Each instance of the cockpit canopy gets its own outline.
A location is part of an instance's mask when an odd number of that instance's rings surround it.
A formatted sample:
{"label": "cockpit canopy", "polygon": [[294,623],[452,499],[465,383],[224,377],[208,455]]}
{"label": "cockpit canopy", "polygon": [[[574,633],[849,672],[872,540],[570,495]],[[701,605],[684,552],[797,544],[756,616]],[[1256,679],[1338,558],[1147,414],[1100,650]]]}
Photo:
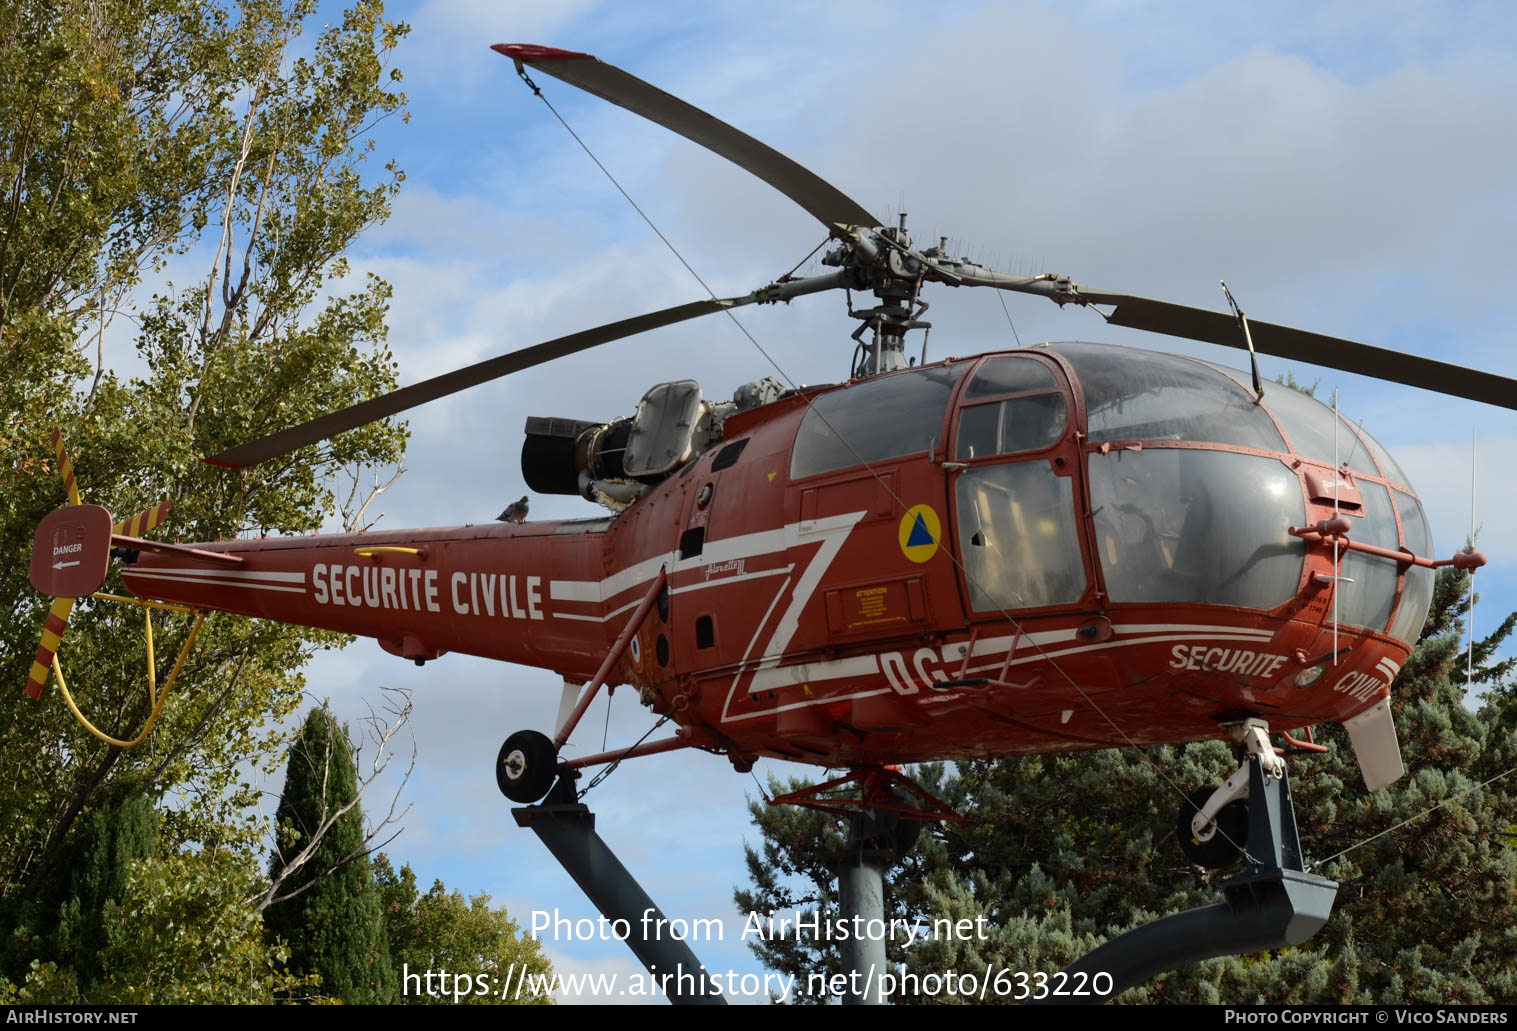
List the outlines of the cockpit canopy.
{"label": "cockpit canopy", "polygon": [[[1071,363],[1083,393],[1091,443],[1143,442],[1141,452],[1118,447],[1088,456],[1092,507],[1098,526],[1103,514],[1130,536],[1139,533],[1148,543],[1101,556],[1109,594],[1114,601],[1203,601],[1268,608],[1287,600],[1298,586],[1304,546],[1284,529],[1307,521],[1298,477],[1279,458],[1287,453],[1330,470],[1346,464],[1358,491],[1341,490],[1339,502],[1353,524],[1352,538],[1395,550],[1403,545],[1421,556],[1432,550],[1426,520],[1403,471],[1373,437],[1313,397],[1284,385],[1269,384],[1257,404],[1246,374],[1191,359],[1122,347],[1068,342],[1050,347]],[[1348,625],[1386,631],[1412,644],[1420,632],[1432,594],[1433,571],[1411,566],[1397,608],[1398,563],[1356,552],[1344,557],[1337,619]],[[1186,444],[1225,444],[1262,454],[1182,447]]]}
{"label": "cockpit canopy", "polygon": [[[1305,544],[1285,531],[1306,522],[1306,497],[1329,484],[1352,523],[1353,539],[1427,555],[1432,545],[1425,518],[1402,470],[1373,437],[1310,396],[1284,385],[1268,384],[1260,404],[1245,374],[1188,358],[1105,344],[1058,343],[1031,350],[880,376],[815,398],[798,431],[790,470],[793,480],[940,449],[944,435],[953,460],[968,465],[954,476],[955,521],[970,607],[980,614],[1075,604],[1088,588],[1082,547],[1095,547],[1106,596],[1113,603],[1197,603],[1272,609],[1294,597],[1303,572]],[[1344,557],[1338,621],[1416,641],[1432,598],[1433,572],[1414,565],[1403,575],[1392,560],[1351,552]],[[1076,430],[1084,456],[1092,538],[1082,546],[1076,477],[1054,453],[1067,450]],[[1353,484],[1341,484],[1333,469],[1348,467]],[[1073,425],[1082,404],[1085,425]]]}

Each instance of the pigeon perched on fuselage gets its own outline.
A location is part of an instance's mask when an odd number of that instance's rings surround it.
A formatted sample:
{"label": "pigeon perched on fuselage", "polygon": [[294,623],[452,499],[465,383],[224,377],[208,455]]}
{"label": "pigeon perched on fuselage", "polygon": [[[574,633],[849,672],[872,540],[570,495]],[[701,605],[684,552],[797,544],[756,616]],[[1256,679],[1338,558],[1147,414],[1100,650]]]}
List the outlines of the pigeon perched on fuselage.
{"label": "pigeon perched on fuselage", "polygon": [[524,495],[517,501],[512,503],[497,517],[497,521],[502,521],[510,523],[522,523],[528,514],[529,504],[528,496]]}

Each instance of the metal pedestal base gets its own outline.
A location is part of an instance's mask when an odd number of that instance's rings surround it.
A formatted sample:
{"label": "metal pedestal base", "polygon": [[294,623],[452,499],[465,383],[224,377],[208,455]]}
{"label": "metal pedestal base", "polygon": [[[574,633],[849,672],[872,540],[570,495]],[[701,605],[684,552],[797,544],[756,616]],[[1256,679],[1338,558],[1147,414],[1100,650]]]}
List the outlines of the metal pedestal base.
{"label": "metal pedestal base", "polygon": [[625,931],[628,946],[674,1005],[726,1005],[717,985],[707,976],[703,965],[685,942],[674,939],[662,912],[594,830],[595,815],[574,799],[573,779],[563,777],[540,805],[515,808],[511,811],[518,825],[533,830],[620,936]]}

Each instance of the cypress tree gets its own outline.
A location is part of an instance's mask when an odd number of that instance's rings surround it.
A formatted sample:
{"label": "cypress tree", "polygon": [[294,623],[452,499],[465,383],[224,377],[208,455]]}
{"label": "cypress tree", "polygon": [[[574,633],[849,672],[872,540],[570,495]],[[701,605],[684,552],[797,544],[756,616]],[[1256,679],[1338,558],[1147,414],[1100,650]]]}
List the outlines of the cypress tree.
{"label": "cypress tree", "polygon": [[[364,846],[365,830],[361,807],[354,803],[323,835],[313,855],[282,884],[280,896],[305,887],[301,894],[270,906],[263,915],[268,933],[285,941],[290,949],[289,968],[295,972],[320,974],[322,994],[350,1004],[380,1004],[392,1002],[396,991],[379,893]],[[271,875],[276,876],[318,833],[323,823],[358,796],[357,774],[348,735],[325,705],[312,709],[289,755],[285,785],[277,815],[280,849],[271,860]]]}
{"label": "cypress tree", "polygon": [[[1467,574],[1442,570],[1423,637],[1392,688],[1393,708],[1408,775],[1373,795],[1365,790],[1348,738],[1336,725],[1317,728],[1330,753],[1288,759],[1304,852],[1341,885],[1333,917],[1317,936],[1298,947],[1245,957],[1222,957],[1165,974],[1124,994],[1124,1001],[1231,1003],[1512,1003],[1517,996],[1517,773],[1500,776],[1517,765],[1509,662],[1492,661],[1517,616],[1475,645],[1475,684],[1489,689],[1482,697],[1467,692],[1461,619],[1470,587]],[[969,819],[968,825],[935,827],[887,878],[887,916],[906,920],[987,917],[987,940],[940,938],[890,948],[890,959],[921,975],[998,968],[1051,974],[1110,937],[1163,915],[1218,901],[1214,882],[1238,872],[1236,867],[1209,874],[1187,863],[1173,838],[1179,792],[1218,784],[1238,763],[1229,745],[1207,744],[981,760],[912,771],[928,787]],[[823,813],[752,805],[763,841],[746,849],[751,883],[734,894],[743,914],[832,907],[834,880],[824,857],[842,841],[837,823]],[[825,942],[769,941],[751,946],[766,966],[799,976],[839,969],[836,946]],[[898,1002],[971,1001],[904,992]]]}

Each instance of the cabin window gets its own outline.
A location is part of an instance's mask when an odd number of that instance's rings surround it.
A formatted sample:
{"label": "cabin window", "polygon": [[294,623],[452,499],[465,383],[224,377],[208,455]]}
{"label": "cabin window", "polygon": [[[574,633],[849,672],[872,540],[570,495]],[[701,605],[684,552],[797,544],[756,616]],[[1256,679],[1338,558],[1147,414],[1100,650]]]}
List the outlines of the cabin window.
{"label": "cabin window", "polygon": [[1271,609],[1293,597],[1301,581],[1305,543],[1288,535],[1287,528],[1305,522],[1304,500],[1299,480],[1280,460],[1225,451],[1171,448],[1089,454],[1088,467],[1096,543],[1109,597],[1116,602],[1201,603]]}
{"label": "cabin window", "polygon": [[714,459],[711,467],[712,471],[719,471],[730,467],[735,464],[748,444],[748,437],[724,446]]}
{"label": "cabin window", "polygon": [[1159,440],[1214,442],[1273,451],[1285,451],[1280,434],[1267,414],[1259,408],[1252,393],[1205,364],[1175,356],[1122,347],[1061,342],[1054,349],[1071,362],[1084,394],[1090,441]]}
{"label": "cabin window", "polygon": [[[1413,646],[1419,637],[1426,619],[1434,591],[1435,570],[1413,565],[1406,570],[1400,606],[1397,610],[1390,634]],[[1420,503],[1410,495],[1396,490],[1394,500],[1400,515],[1405,547],[1420,557],[1431,557],[1433,545],[1430,531]]]}
{"label": "cabin window", "polygon": [[792,480],[911,454],[926,454],[941,445],[942,427],[949,396],[967,364],[937,366],[881,376],[815,397],[800,425],[793,452],[790,473]]}
{"label": "cabin window", "polygon": [[956,480],[957,526],[971,608],[982,613],[1074,603],[1084,594],[1086,582],[1078,541],[1073,496],[1073,477],[1057,477],[1048,461],[1030,461],[979,467],[963,471]]}

